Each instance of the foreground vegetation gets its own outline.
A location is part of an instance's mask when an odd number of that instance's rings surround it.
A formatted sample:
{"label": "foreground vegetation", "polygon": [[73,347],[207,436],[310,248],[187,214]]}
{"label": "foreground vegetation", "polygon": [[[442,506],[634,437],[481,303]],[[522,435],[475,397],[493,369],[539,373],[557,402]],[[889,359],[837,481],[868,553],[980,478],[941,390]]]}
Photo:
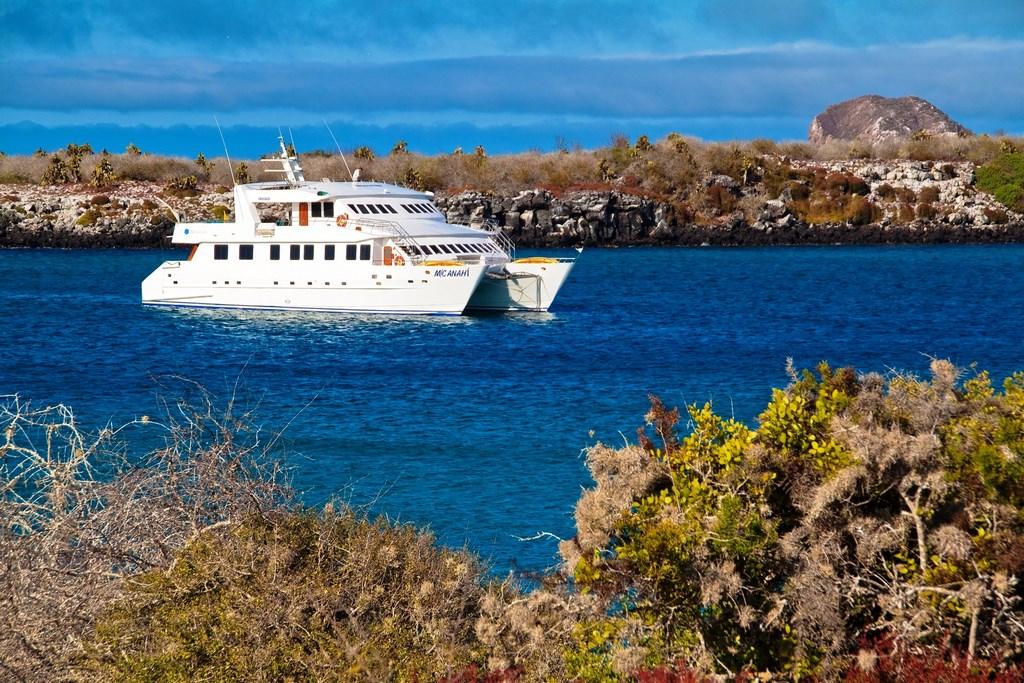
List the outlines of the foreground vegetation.
{"label": "foreground vegetation", "polygon": [[165,420],[140,419],[122,429],[162,430],[166,445],[139,459],[124,452],[119,429],[86,436],[66,407],[35,409],[11,397],[2,406],[0,519],[0,670],[9,678],[28,680],[216,681],[383,680],[408,681],[698,681],[713,675],[744,681],[758,674],[795,680],[898,681],[1014,681],[1024,676],[1024,608],[1019,581],[1024,559],[1024,372],[995,387],[985,372],[964,375],[945,361],[934,361],[927,381],[898,373],[886,377],[827,367],[796,374],[786,390],[775,390],[754,427],[721,417],[708,405],[687,407],[685,417],[654,399],[636,444],[616,450],[600,444],[588,450],[587,463],[595,482],[576,505],[577,535],[561,544],[562,569],[531,589],[493,576],[470,553],[439,548],[428,534],[333,505],[313,511],[297,503],[268,443],[231,404],[220,410],[206,397],[172,406]]}

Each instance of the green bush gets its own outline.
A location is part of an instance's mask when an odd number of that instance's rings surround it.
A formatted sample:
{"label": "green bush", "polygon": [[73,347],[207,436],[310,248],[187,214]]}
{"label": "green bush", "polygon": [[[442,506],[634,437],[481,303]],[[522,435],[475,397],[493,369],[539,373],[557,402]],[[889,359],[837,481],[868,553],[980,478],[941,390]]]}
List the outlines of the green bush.
{"label": "green bush", "polygon": [[114,182],[116,178],[108,153],[104,152],[94,168],[92,175],[91,184],[96,187],[106,187]]}
{"label": "green bush", "polygon": [[198,178],[194,175],[182,175],[174,178],[165,185],[164,192],[169,195],[179,197],[193,197],[199,195],[198,186]]}
{"label": "green bush", "polygon": [[978,168],[976,174],[976,184],[979,189],[992,194],[996,199],[1007,207],[1016,211],[1024,212],[1024,153],[1016,151],[1011,151],[1003,153],[988,163]]}
{"label": "green bush", "polygon": [[91,226],[95,225],[99,218],[103,216],[103,212],[96,208],[89,208],[76,220],[76,224],[82,226]]}

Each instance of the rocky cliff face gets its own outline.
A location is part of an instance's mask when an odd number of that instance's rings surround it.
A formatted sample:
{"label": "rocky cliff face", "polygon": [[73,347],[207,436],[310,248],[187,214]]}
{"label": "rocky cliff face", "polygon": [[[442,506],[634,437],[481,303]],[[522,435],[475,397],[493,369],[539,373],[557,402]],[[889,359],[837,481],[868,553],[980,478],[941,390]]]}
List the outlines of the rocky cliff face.
{"label": "rocky cliff face", "polygon": [[906,139],[922,130],[931,135],[971,135],[970,131],[923,98],[910,96],[897,98],[887,98],[875,95],[867,95],[830,106],[812,120],[808,136],[811,143],[820,144],[832,141],[842,141],[858,140],[873,143]]}
{"label": "rocky cliff face", "polygon": [[661,202],[620,191],[597,192],[587,191],[556,194],[543,190],[529,190],[509,196],[470,191],[435,198],[437,204],[453,223],[477,224],[493,219],[521,246],[722,245],[943,243],[1024,242],[1024,217],[1004,208],[990,196],[974,189],[974,167],[971,163],[941,164],[926,161],[858,161],[792,163],[797,170],[833,177],[852,177],[864,180],[864,198],[873,208],[875,220],[862,224],[834,221],[810,224],[801,217],[793,196],[801,184],[786,188],[778,197],[766,199],[763,187],[756,183],[745,185],[727,176],[710,176],[703,181],[708,191],[715,189],[731,198],[732,210],[720,211],[716,217],[695,219],[683,205]]}

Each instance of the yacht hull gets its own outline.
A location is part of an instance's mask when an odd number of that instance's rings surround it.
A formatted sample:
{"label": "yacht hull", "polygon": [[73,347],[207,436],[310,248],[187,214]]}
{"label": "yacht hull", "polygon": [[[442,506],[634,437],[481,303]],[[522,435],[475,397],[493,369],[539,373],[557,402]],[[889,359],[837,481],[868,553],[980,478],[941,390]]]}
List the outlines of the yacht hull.
{"label": "yacht hull", "polygon": [[550,307],[573,267],[574,261],[570,259],[546,259],[541,262],[509,262],[502,271],[490,271],[483,277],[468,303],[467,310],[488,311],[547,311]]}
{"label": "yacht hull", "polygon": [[393,266],[366,268],[363,272],[346,274],[343,281],[336,273],[323,272],[305,273],[300,277],[285,274],[273,275],[238,268],[231,270],[219,269],[215,280],[211,273],[190,267],[187,261],[170,261],[164,263],[142,282],[142,300],[144,304],[158,306],[312,311],[350,313],[461,315],[483,277],[483,265],[466,265],[459,267],[439,267]]}

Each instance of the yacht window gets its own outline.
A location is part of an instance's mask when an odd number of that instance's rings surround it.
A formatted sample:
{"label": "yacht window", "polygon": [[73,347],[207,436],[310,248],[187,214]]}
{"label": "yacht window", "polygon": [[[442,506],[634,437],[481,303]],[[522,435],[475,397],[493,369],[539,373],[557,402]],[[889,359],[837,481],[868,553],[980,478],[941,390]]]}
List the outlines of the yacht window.
{"label": "yacht window", "polygon": [[386,205],[377,205],[378,209],[379,209],[381,214],[386,214],[388,213]]}
{"label": "yacht window", "polygon": [[407,212],[412,213],[419,213],[419,211],[413,207],[415,206],[410,204],[406,204],[402,206],[405,208]]}
{"label": "yacht window", "polygon": [[371,212],[375,214],[379,214],[380,212],[376,205],[370,204],[366,206],[370,209]]}
{"label": "yacht window", "polygon": [[449,254],[453,253],[453,252],[448,245],[442,245],[439,245],[441,250]]}
{"label": "yacht window", "polygon": [[239,260],[253,260],[253,249],[254,249],[252,244],[243,244],[239,246]]}
{"label": "yacht window", "polygon": [[418,205],[424,213],[430,213],[430,211],[427,205],[425,204],[420,204]]}
{"label": "yacht window", "polygon": [[276,244],[272,244],[274,245],[270,245],[270,260],[280,260],[280,245]]}
{"label": "yacht window", "polygon": [[354,204],[349,204],[351,205],[348,205],[350,211],[354,213],[360,213],[358,206]]}
{"label": "yacht window", "polygon": [[360,245],[360,260],[370,260],[371,256],[371,245],[367,244],[362,244],[364,245]]}
{"label": "yacht window", "polygon": [[393,205],[387,204],[389,205],[384,205],[388,212],[393,213],[391,214],[396,214],[398,213],[396,209],[395,209]]}
{"label": "yacht window", "polygon": [[356,260],[357,254],[357,245],[353,244],[346,245],[346,260]]}
{"label": "yacht window", "polygon": [[361,204],[358,204],[354,206],[358,206],[358,212],[363,214],[368,213],[368,210],[367,210],[365,205]]}
{"label": "yacht window", "polygon": [[226,260],[228,257],[228,245],[214,245],[214,260]]}
{"label": "yacht window", "polygon": [[323,216],[326,218],[334,218],[334,202],[323,202]]}
{"label": "yacht window", "polygon": [[440,249],[439,249],[437,245],[428,245],[428,247],[434,255],[435,254],[440,254],[442,253]]}
{"label": "yacht window", "polygon": [[300,250],[300,245],[290,245],[290,260],[299,260],[300,256],[301,248]]}
{"label": "yacht window", "polygon": [[318,202],[312,202],[311,205],[311,216],[315,218],[320,218],[322,214],[322,204]]}
{"label": "yacht window", "polygon": [[330,244],[325,246],[324,255],[325,260],[335,260],[335,245]]}
{"label": "yacht window", "polygon": [[314,260],[314,245],[309,244],[303,246],[303,260]]}

